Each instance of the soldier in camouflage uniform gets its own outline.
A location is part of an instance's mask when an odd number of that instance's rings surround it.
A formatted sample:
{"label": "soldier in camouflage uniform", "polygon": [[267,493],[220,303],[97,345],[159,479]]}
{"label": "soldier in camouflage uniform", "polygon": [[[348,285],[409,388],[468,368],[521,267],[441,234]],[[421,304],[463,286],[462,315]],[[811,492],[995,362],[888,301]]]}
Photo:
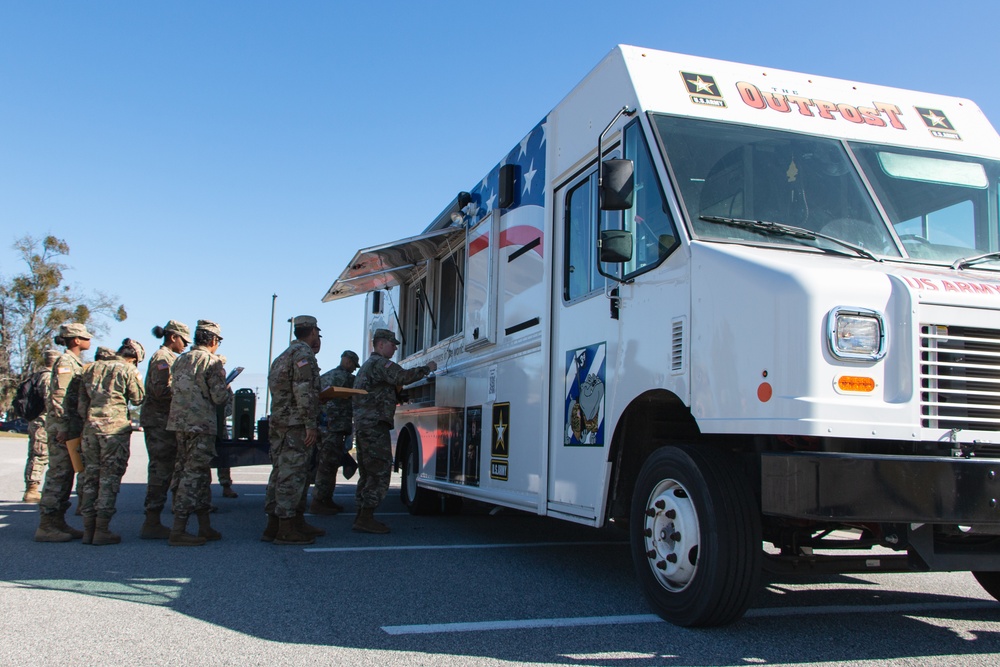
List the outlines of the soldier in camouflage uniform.
{"label": "soldier in camouflage uniform", "polygon": [[55,344],[65,346],[66,350],[54,364],[48,388],[45,425],[49,452],[49,467],[46,473],[40,504],[40,523],[33,540],[40,542],[62,542],[82,538],[83,532],[68,525],[65,520],[65,512],[70,506],[69,499],[74,480],[74,470],[66,444],[67,440],[81,437],[82,422],[77,411],[79,379],[84,367],[80,357],[81,352],[89,349],[92,336],[82,323],[69,323],[60,326],[59,333],[54,340]]}
{"label": "soldier in camouflage uniform", "polygon": [[[219,483],[222,488],[222,496],[226,498],[239,498],[238,493],[232,489],[232,484],[231,467],[219,467],[216,470]],[[227,411],[226,416],[230,416],[231,411]]]}
{"label": "soldier in camouflage uniform", "polygon": [[141,404],[146,396],[136,366],[144,359],[145,351],[141,344],[131,339],[125,339],[116,354],[105,348],[98,348],[95,362],[87,366],[81,377],[78,405],[78,412],[83,420],[82,445],[85,466],[82,476],[80,499],[84,524],[83,544],[104,545],[121,543],[120,536],[110,531],[109,524],[115,512],[116,498],[128,463],[132,430],[128,406]]}
{"label": "soldier in camouflage uniform", "polygon": [[[171,546],[199,546],[210,540],[221,539],[221,534],[210,526],[210,464],[216,453],[215,444],[218,426],[218,408],[232,399],[232,390],[227,386],[223,359],[215,354],[222,340],[220,327],[214,322],[199,320],[195,331],[194,348],[178,357],[171,369],[171,383],[172,395],[170,411],[166,428],[177,435],[177,458],[174,473],[174,520],[168,541]],[[186,524],[191,514],[196,514],[199,524],[198,536],[186,534]]]}
{"label": "soldier in camouflage uniform", "polygon": [[153,336],[164,339],[163,345],[150,357],[144,387],[146,397],[140,416],[148,456],[147,489],[144,506],[145,519],[139,536],[144,539],[168,539],[171,530],[160,523],[160,514],[165,506],[177,456],[177,439],[174,433],[166,430],[171,401],[171,369],[179,354],[183,352],[192,340],[189,326],[171,319],[164,327],[157,326],[152,329]]}
{"label": "soldier in camouflage uniform", "polygon": [[319,396],[320,386],[318,364],[315,355],[321,347],[320,329],[314,316],[297,316],[293,321],[295,341],[275,359],[269,370],[268,383],[272,398],[269,432],[272,469],[266,490],[265,505],[268,523],[261,540],[282,544],[299,545],[313,543],[314,537],[324,535],[325,531],[310,525],[304,521],[305,500],[309,482],[311,448],[318,443]]}
{"label": "soldier in camouflage uniform", "polygon": [[[49,460],[47,435],[45,428],[45,418],[46,412],[44,411],[28,424],[28,448],[25,472],[25,479],[26,489],[21,502],[27,503],[38,503],[41,498],[40,489]],[[62,354],[56,350],[46,350],[44,357],[45,368],[37,373],[42,375],[42,381],[39,385],[47,400],[47,390],[52,368]]]}
{"label": "soldier in camouflage uniform", "polygon": [[[321,405],[320,443],[318,444],[314,491],[310,510],[313,514],[334,515],[343,511],[343,507],[333,500],[338,470],[350,449],[350,439],[352,428],[352,402],[350,398],[331,399]],[[355,352],[348,350],[342,354],[339,366],[320,376],[320,391],[331,387],[353,388],[355,379],[353,374],[359,366],[359,357]]]}
{"label": "soldier in camouflage uniform", "polygon": [[353,525],[355,531],[373,533],[389,533],[389,527],[373,518],[373,513],[387,494],[391,473],[392,461],[390,433],[393,425],[398,389],[425,377],[438,367],[433,360],[425,366],[406,369],[392,361],[399,342],[389,329],[377,329],[373,336],[373,352],[357,373],[354,388],[366,390],[367,394],[353,396],[353,405],[355,434],[360,474],[356,489],[358,514]]}

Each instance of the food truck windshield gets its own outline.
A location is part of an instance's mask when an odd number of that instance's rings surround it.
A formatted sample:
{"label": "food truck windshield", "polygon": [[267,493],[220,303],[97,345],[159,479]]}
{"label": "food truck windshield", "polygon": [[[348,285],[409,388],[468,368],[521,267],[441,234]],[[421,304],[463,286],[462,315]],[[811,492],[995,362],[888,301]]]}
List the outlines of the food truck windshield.
{"label": "food truck windshield", "polygon": [[[945,264],[1000,251],[997,215],[1000,186],[1000,160],[918,149],[858,142],[724,122],[650,114],[694,236],[703,240],[798,247],[811,246],[851,254],[827,238],[809,239],[800,234],[775,233],[763,225],[719,224],[720,219],[764,222],[800,228],[850,243],[882,259]],[[985,258],[976,262],[978,268],[1000,270],[1000,259]]]}

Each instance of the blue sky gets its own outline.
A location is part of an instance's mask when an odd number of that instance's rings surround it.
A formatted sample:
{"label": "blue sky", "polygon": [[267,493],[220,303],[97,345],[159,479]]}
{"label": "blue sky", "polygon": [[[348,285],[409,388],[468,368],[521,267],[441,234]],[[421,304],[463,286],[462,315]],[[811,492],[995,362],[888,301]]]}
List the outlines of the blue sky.
{"label": "blue sky", "polygon": [[128,335],[155,347],[150,328],[174,318],[193,326],[200,317],[220,323],[225,337],[220,353],[248,370],[234,385],[264,390],[272,296],[277,293],[275,355],[286,345],[289,316],[315,314],[324,332],[321,368],[333,368],[345,347],[366,355],[359,297],[323,305],[321,296],[358,249],[420,233],[460,190],[469,190],[618,43],[627,44],[970,98],[997,127],[1000,121],[996,34],[1000,4],[962,0],[895,3],[721,2],[462,2],[65,2],[0,0],[0,276],[22,271],[9,245],[25,234],[62,237],[71,245],[69,283],[117,295],[130,314],[97,342],[114,346]]}

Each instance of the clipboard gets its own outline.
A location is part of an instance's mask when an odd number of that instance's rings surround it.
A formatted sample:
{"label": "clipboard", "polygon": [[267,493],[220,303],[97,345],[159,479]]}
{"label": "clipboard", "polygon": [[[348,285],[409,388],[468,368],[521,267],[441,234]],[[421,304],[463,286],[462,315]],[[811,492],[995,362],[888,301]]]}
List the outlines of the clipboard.
{"label": "clipboard", "polygon": [[243,371],[245,367],[236,367],[227,375],[226,380],[226,384],[227,386],[233,382]]}
{"label": "clipboard", "polygon": [[356,395],[365,395],[368,393],[366,390],[332,386],[320,392],[319,397],[323,402],[335,399],[351,398]]}

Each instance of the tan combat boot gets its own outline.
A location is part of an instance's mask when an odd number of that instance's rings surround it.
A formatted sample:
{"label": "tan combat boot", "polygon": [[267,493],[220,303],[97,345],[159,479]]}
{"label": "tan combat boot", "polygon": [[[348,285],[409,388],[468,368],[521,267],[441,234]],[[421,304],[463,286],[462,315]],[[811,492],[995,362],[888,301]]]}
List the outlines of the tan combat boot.
{"label": "tan combat boot", "polygon": [[352,528],[355,532],[363,532],[375,534],[385,534],[391,532],[388,526],[374,519],[373,514],[375,508],[361,508]]}
{"label": "tan combat boot", "polygon": [[323,529],[312,525],[306,522],[302,513],[297,513],[293,520],[295,526],[298,532],[303,534],[312,538],[325,536],[327,532]]}
{"label": "tan combat boot", "polygon": [[170,534],[170,529],[161,523],[160,518],[160,511],[148,510],[145,513],[145,520],[141,528],[140,539],[168,539]]}
{"label": "tan combat boot", "polygon": [[278,518],[279,524],[278,531],[273,541],[274,544],[281,545],[305,545],[314,543],[314,538],[299,532],[296,526],[296,518]]}
{"label": "tan combat boot", "polygon": [[226,498],[230,498],[234,499],[239,497],[238,493],[234,491],[230,485],[224,485],[222,488],[222,496]]}
{"label": "tan combat boot", "polygon": [[38,482],[27,482],[26,489],[21,502],[35,504],[40,503],[41,495]]}
{"label": "tan combat boot", "polygon": [[71,534],[61,530],[59,523],[56,519],[57,515],[41,513],[40,518],[40,522],[34,536],[34,541],[39,542],[67,542],[73,539]]}
{"label": "tan combat boot", "polygon": [[200,546],[206,543],[206,538],[186,533],[186,525],[189,518],[175,516],[173,524],[168,540],[169,546]]}
{"label": "tan combat boot", "polygon": [[96,527],[93,536],[92,544],[96,546],[116,544],[121,543],[121,536],[110,531],[109,526],[111,519],[110,517],[96,517]]}
{"label": "tan combat boot", "polygon": [[330,516],[338,514],[343,508],[332,501],[333,498],[314,496],[309,508],[309,513],[316,515],[323,515]]}
{"label": "tan combat boot", "polygon": [[212,528],[210,524],[210,515],[209,511],[201,511],[196,514],[199,526],[198,536],[204,538],[208,541],[220,540],[222,536],[220,532]]}
{"label": "tan combat boot", "polygon": [[63,513],[53,514],[54,520],[57,524],[58,528],[63,532],[70,534],[72,539],[81,539],[83,536],[83,532],[72,527],[65,521],[64,511]]}
{"label": "tan combat boot", "polygon": [[87,517],[83,517],[84,527],[82,543],[88,545],[92,545],[96,528],[96,516],[91,516]]}
{"label": "tan combat boot", "polygon": [[266,542],[273,542],[279,530],[279,520],[277,516],[269,513],[268,518],[268,523],[260,539]]}

